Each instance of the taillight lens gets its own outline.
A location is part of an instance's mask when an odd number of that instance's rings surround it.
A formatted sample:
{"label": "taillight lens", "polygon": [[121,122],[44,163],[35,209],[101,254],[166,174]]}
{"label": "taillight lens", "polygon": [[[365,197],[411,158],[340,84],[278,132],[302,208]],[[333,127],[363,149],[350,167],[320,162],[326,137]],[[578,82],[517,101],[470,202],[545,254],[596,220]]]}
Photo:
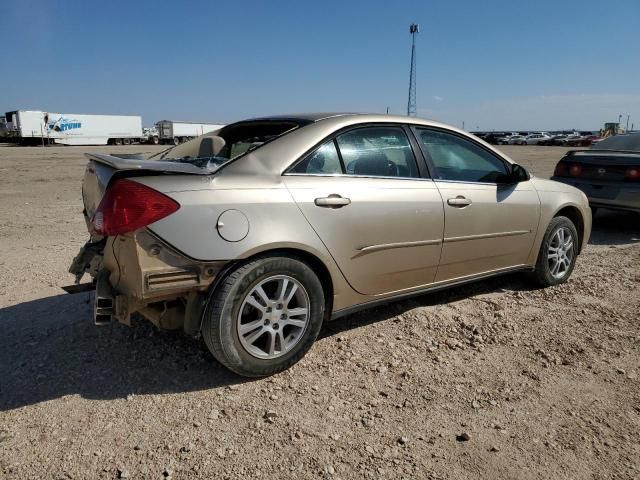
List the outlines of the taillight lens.
{"label": "taillight lens", "polygon": [[640,167],[630,167],[632,168],[627,168],[625,172],[625,177],[629,180],[636,181],[640,180]]}
{"label": "taillight lens", "polygon": [[181,207],[177,202],[165,195],[151,188],[136,182],[125,179],[119,179],[110,184],[92,219],[93,230],[100,235],[107,236],[112,236],[131,232],[155,222],[177,211]]}
{"label": "taillight lens", "polygon": [[567,176],[568,174],[569,169],[568,164],[561,162],[560,162],[555,166],[554,176]]}
{"label": "taillight lens", "polygon": [[569,172],[570,176],[575,177],[579,177],[582,173],[582,166],[578,164],[574,164],[569,167]]}

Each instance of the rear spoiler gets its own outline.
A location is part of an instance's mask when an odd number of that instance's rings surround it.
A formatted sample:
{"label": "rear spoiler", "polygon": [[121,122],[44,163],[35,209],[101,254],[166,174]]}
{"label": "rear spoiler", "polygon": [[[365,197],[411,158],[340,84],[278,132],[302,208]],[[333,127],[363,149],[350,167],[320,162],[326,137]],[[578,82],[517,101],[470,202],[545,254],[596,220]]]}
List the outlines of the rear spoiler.
{"label": "rear spoiler", "polygon": [[189,163],[173,161],[165,161],[149,160],[133,155],[125,155],[121,156],[101,154],[85,153],[87,159],[106,165],[120,171],[154,171],[178,174],[201,175],[211,175],[213,171],[203,168],[198,167]]}
{"label": "rear spoiler", "polygon": [[640,151],[622,150],[593,149],[588,149],[584,150],[571,150],[566,152],[565,156],[575,156],[586,155],[586,156],[594,154],[596,155],[619,156],[624,157],[633,156],[640,157]]}

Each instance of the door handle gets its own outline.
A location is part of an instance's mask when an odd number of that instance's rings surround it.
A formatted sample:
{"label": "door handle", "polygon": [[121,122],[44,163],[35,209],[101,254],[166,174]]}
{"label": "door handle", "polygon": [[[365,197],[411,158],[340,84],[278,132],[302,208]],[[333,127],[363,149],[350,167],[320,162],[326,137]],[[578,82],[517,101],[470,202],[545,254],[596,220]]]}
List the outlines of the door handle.
{"label": "door handle", "polygon": [[351,200],[348,198],[343,197],[337,194],[331,194],[327,197],[316,198],[314,202],[316,206],[335,209],[337,208],[341,208],[350,204]]}
{"label": "door handle", "polygon": [[472,200],[459,195],[460,196],[458,196],[454,198],[449,198],[447,201],[448,205],[461,208],[472,204]]}

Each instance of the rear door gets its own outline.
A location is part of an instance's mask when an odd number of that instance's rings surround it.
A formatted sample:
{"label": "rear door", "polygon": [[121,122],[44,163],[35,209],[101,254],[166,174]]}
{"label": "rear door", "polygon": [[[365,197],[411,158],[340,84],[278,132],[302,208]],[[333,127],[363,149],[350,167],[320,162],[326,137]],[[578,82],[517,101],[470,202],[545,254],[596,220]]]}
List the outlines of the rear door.
{"label": "rear door", "polygon": [[421,157],[416,158],[417,145],[410,140],[409,130],[399,125],[371,125],[345,131],[329,138],[294,166],[284,177],[286,184],[304,215],[327,247],[347,280],[358,293],[376,295],[428,284],[434,280],[440,258],[444,225],[442,199],[433,181],[426,176],[426,169]]}
{"label": "rear door", "polygon": [[509,171],[508,163],[492,152],[468,138],[447,130],[424,128],[415,128],[416,137],[426,157],[444,202],[445,224],[442,256],[436,279],[442,281],[524,265],[534,242],[540,214],[540,201],[530,180],[512,184],[503,183]]}

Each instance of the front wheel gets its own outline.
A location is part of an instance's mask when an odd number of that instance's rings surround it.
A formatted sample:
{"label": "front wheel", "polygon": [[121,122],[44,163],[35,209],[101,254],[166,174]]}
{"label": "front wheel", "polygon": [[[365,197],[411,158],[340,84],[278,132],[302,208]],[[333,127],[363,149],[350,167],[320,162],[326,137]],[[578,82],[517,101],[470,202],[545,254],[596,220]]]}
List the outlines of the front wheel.
{"label": "front wheel", "polygon": [[567,217],[559,216],[552,219],[547,228],[540,249],[534,273],[534,278],[539,285],[546,287],[560,284],[565,282],[570,276],[574,268],[578,250],[579,237],[574,223]]}
{"label": "front wheel", "polygon": [[307,264],[296,258],[268,256],[256,259],[239,267],[228,275],[211,295],[203,318],[202,333],[207,347],[219,362],[237,374],[249,377],[268,376],[285,370],[301,359],[311,347],[320,332],[325,313],[325,295],[318,277]]}

